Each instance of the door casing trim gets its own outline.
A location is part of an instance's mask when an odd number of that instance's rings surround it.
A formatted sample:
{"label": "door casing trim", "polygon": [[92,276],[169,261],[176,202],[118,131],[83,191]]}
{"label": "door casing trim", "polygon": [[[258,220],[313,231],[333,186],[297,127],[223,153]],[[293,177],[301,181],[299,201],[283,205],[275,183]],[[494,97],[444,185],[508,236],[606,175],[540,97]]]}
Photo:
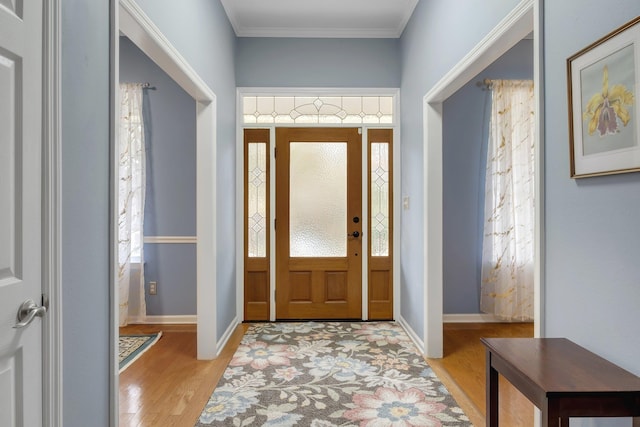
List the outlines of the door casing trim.
{"label": "door casing trim", "polygon": [[43,205],[43,277],[42,292],[49,297],[49,310],[43,321],[43,426],[63,427],[63,330],[62,326],[61,245],[62,228],[61,219],[61,113],[61,0],[50,0],[44,2],[43,52],[44,57],[43,72],[43,169],[42,173]]}
{"label": "door casing trim", "polygon": [[542,0],[523,0],[457,64],[429,90],[423,99],[423,119],[424,141],[423,163],[424,177],[424,298],[424,328],[422,353],[431,358],[443,358],[443,334],[442,330],[443,316],[443,260],[442,247],[443,241],[442,228],[443,206],[442,150],[443,140],[443,102],[530,32],[534,31],[534,77],[537,123],[535,141],[535,182],[536,202],[535,225],[534,308],[534,332],[536,337],[544,336],[543,317],[543,248],[542,244],[544,224],[543,169],[543,115],[542,46],[543,24]]}
{"label": "door casing trim", "polygon": [[[275,186],[275,160],[273,150],[275,143],[275,128],[279,126],[286,127],[329,127],[362,128],[362,141],[367,141],[367,128],[393,128],[393,151],[393,191],[394,197],[393,208],[395,213],[393,223],[394,230],[393,247],[394,318],[398,318],[400,307],[400,226],[401,192],[400,187],[401,179],[400,88],[325,88],[303,87],[238,87],[236,93],[236,218],[242,218],[244,213],[244,170],[243,129],[248,128],[257,128],[270,129],[270,138],[272,145],[270,151],[272,165],[270,181]],[[327,95],[342,96],[392,96],[394,100],[394,123],[386,124],[271,124],[267,123],[247,124],[243,123],[242,100],[244,96],[323,96]],[[241,322],[244,318],[244,245],[236,245],[236,297],[238,318]],[[270,305],[270,320],[275,322],[275,238],[271,238],[271,250]],[[367,263],[363,262],[362,281],[363,285],[362,300],[362,320],[368,320],[368,295],[367,288],[368,278]],[[368,222],[366,180],[363,180],[363,227],[367,226]],[[244,242],[244,221],[236,221],[236,242]],[[366,171],[367,151],[366,144],[363,143],[363,175]],[[275,191],[271,191],[271,219],[275,214]],[[363,256],[368,254],[368,236],[365,235],[363,241]],[[271,235],[275,237],[274,221],[270,221]]]}
{"label": "door casing trim", "polygon": [[168,75],[196,101],[196,179],[197,187],[196,230],[197,246],[196,253],[197,273],[197,359],[213,360],[222,348],[217,336],[217,306],[209,303],[216,300],[216,159],[216,95],[134,0],[111,0],[110,42],[111,46],[110,93],[111,110],[110,193],[111,201],[110,264],[110,345],[111,351],[110,394],[111,426],[118,426],[118,379],[117,356],[118,316],[118,291],[114,281],[117,276],[115,233],[117,226],[117,157],[115,149],[117,142],[118,95],[119,37],[120,31],[127,36]]}

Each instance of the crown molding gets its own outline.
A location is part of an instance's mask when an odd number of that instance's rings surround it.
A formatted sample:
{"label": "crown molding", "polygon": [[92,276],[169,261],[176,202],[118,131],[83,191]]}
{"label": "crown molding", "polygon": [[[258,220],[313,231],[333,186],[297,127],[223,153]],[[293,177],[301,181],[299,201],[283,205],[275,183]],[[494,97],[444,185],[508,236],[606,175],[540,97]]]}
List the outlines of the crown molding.
{"label": "crown molding", "polygon": [[[400,38],[416,7],[418,0],[409,0],[404,3],[400,19],[395,23],[381,27],[378,23],[358,28],[350,27],[330,27],[326,26],[310,27],[306,26],[288,27],[264,25],[264,19],[262,27],[242,25],[242,16],[238,9],[237,0],[220,0],[236,36],[241,37],[305,38]],[[366,20],[366,15],[362,12],[357,12],[352,10],[338,11],[336,13],[348,13],[353,16],[362,18]],[[300,16],[314,12],[308,8],[300,7]]]}
{"label": "crown molding", "polygon": [[347,28],[289,28],[259,27],[247,28],[239,27],[235,29],[237,37],[243,37],[286,38],[400,38],[404,27],[397,29],[369,29],[365,28],[361,29]]}

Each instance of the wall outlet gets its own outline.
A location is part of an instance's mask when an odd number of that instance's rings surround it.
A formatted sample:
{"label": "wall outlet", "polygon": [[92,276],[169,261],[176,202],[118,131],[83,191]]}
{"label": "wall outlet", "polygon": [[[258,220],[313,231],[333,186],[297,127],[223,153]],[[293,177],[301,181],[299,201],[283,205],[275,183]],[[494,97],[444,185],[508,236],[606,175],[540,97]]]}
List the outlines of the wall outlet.
{"label": "wall outlet", "polygon": [[157,282],[153,281],[150,281],[149,284],[149,294],[152,295],[156,295],[157,293]]}

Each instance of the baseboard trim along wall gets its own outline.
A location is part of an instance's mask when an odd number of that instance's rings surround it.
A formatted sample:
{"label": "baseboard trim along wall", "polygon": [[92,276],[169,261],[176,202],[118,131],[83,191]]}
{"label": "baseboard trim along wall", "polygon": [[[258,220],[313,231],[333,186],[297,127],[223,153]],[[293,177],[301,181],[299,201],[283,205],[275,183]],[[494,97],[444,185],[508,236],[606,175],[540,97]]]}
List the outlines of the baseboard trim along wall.
{"label": "baseboard trim along wall", "polygon": [[505,321],[496,317],[495,315],[482,313],[471,313],[467,314],[443,314],[443,323],[501,323]]}
{"label": "baseboard trim along wall", "polygon": [[425,353],[425,346],[423,340],[421,340],[414,330],[411,327],[402,316],[398,316],[397,321],[407,334],[416,346],[421,355]]}
{"label": "baseboard trim along wall", "polygon": [[197,315],[148,315],[146,316],[134,316],[128,318],[128,323],[131,324],[197,324]]}
{"label": "baseboard trim along wall", "polygon": [[[128,318],[128,324],[197,324],[197,315],[150,315],[146,316],[133,316]],[[227,328],[222,336],[218,339],[216,357],[218,357],[226,345],[236,328],[240,323],[237,317],[235,317]]]}
{"label": "baseboard trim along wall", "polygon": [[144,236],[144,243],[151,244],[197,244],[197,236]]}
{"label": "baseboard trim along wall", "polygon": [[234,318],[222,336],[218,339],[217,346],[216,357],[218,357],[226,345],[236,328],[239,324],[238,318],[234,316]]}

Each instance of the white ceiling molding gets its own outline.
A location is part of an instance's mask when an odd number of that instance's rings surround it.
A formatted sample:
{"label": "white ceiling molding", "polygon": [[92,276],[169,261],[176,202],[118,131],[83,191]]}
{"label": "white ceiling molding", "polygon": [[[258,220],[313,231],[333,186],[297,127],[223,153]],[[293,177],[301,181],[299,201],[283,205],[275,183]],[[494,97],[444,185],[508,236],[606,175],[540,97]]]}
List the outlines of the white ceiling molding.
{"label": "white ceiling molding", "polygon": [[220,0],[237,37],[287,37],[318,38],[399,38],[411,16],[418,0],[292,0]]}

